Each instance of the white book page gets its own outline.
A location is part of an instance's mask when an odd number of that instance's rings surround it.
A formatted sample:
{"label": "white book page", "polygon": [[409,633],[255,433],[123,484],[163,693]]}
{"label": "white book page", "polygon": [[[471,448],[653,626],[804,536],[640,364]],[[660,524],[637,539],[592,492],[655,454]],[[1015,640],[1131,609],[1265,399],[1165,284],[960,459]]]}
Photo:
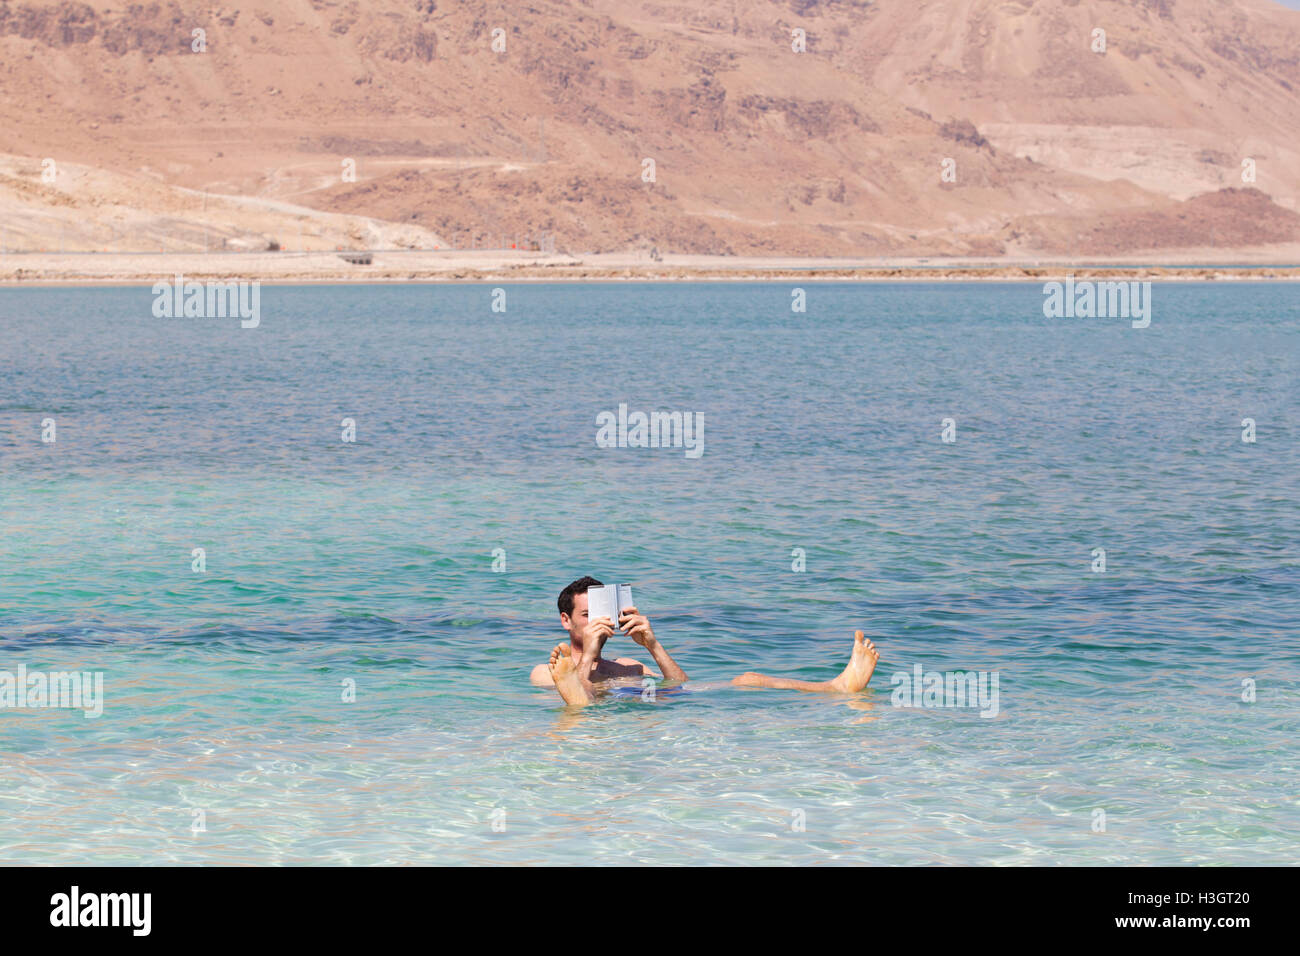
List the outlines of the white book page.
{"label": "white book page", "polygon": [[616,585],[588,588],[588,620],[591,621],[606,616],[616,628],[617,620],[616,606],[617,600]]}

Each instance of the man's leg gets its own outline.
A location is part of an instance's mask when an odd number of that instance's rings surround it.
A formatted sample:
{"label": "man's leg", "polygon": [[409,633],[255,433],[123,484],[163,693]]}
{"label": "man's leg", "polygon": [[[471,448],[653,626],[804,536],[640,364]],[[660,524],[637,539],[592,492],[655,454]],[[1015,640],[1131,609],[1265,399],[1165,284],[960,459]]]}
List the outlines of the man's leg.
{"label": "man's leg", "polygon": [[856,631],[854,637],[854,646],[849,663],[841,674],[833,680],[822,682],[812,682],[789,678],[776,677],[748,672],[733,679],[732,683],[739,686],[837,693],[856,693],[866,687],[874,671],[879,655],[871,641],[865,639],[862,631]]}
{"label": "man's leg", "polygon": [[584,665],[589,668],[589,662],[575,662],[571,655],[569,644],[563,643],[558,645],[553,649],[548,665],[548,669],[557,690],[567,705],[575,706],[586,706],[593,701],[594,697],[583,680],[581,674]]}

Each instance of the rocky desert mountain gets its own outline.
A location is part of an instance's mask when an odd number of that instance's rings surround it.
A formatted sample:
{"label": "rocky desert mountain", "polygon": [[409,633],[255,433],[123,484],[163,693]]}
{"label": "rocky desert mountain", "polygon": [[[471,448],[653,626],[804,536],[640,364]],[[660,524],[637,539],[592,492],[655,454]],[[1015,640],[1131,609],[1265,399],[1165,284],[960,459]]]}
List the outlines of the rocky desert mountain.
{"label": "rocky desert mountain", "polygon": [[0,1],[0,241],[6,250],[137,250],[492,247],[796,256],[1166,256],[1178,250],[1212,248],[1222,257],[1300,242],[1300,13],[1268,0],[523,0],[292,0],[51,3]]}

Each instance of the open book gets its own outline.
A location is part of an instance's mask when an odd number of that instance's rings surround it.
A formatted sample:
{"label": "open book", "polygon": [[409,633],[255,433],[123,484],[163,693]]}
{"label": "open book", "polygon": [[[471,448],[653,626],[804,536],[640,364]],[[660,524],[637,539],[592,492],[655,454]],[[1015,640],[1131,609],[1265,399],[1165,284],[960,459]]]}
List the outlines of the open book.
{"label": "open book", "polygon": [[630,585],[620,584],[588,588],[588,621],[602,617],[607,617],[617,630],[619,613],[623,610],[634,606]]}

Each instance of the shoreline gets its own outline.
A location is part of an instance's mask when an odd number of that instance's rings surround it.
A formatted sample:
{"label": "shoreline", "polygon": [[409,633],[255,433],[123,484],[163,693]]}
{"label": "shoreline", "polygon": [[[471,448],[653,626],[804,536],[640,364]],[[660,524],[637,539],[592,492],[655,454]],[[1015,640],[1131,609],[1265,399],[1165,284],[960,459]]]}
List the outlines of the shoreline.
{"label": "shoreline", "polygon": [[504,251],[389,251],[369,252],[370,262],[354,264],[342,258],[347,252],[95,253],[0,253],[0,287],[133,286],[172,279],[179,274],[192,281],[242,281],[281,284],[353,284],[531,282],[748,282],[759,281],[850,282],[1046,282],[1072,275],[1078,278],[1139,281],[1300,281],[1300,264],[1259,262],[1214,262],[1210,255],[1187,255],[1180,261],[1074,261],[1059,259],[1010,260],[854,259],[821,259],[672,255],[653,261],[643,254],[608,254],[575,255]]}

